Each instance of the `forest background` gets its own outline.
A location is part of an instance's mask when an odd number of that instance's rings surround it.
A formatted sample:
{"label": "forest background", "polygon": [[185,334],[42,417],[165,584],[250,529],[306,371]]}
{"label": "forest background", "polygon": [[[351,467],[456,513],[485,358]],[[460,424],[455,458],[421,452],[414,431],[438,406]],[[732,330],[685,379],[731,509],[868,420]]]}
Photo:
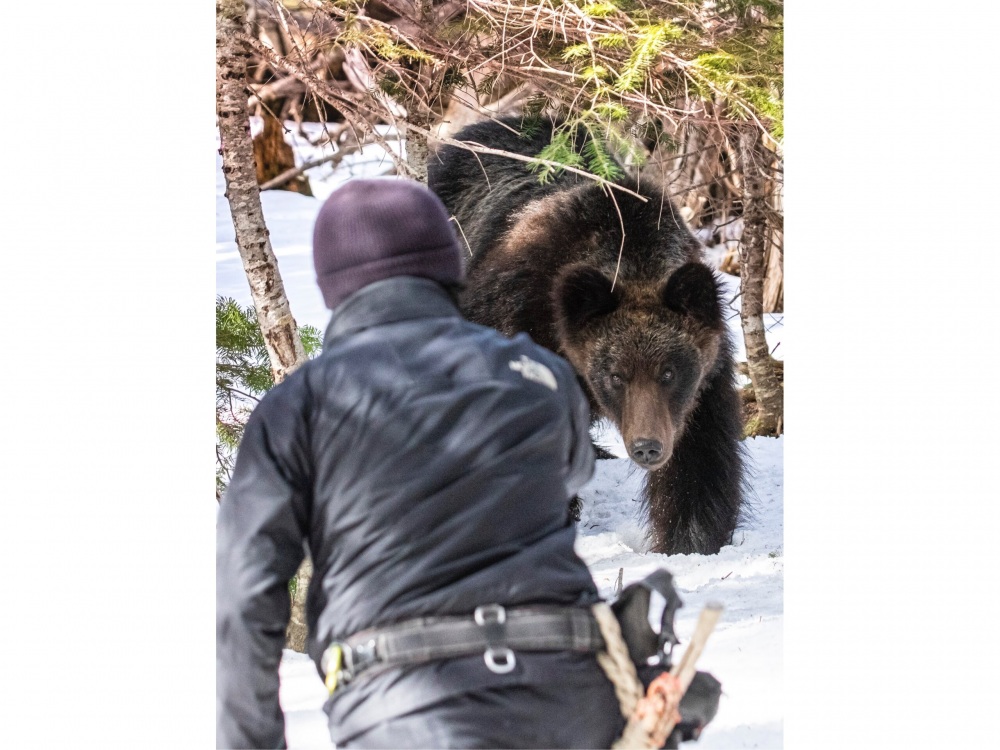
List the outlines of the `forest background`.
{"label": "forest background", "polygon": [[[220,494],[224,488],[246,416],[261,394],[252,354],[266,351],[275,383],[308,358],[283,289],[260,209],[258,190],[281,189],[313,195],[307,175],[325,163],[338,164],[370,143],[388,150],[395,173],[425,182],[433,148],[454,140],[464,125],[514,113],[527,133],[545,116],[558,118],[551,142],[526,165],[544,182],[564,171],[590,177],[613,196],[641,178],[661,187],[705,243],[720,248],[722,269],[741,274],[740,313],[747,353],[747,434],[773,435],[782,433],[781,368],[769,353],[761,314],[783,309],[783,229],[781,140],[783,136],[783,7],[780,0],[670,0],[588,0],[578,3],[550,0],[219,0],[217,48],[218,113],[228,197],[256,311],[253,321],[240,319],[239,309],[220,300],[218,331],[220,342],[217,413]],[[286,138],[294,131],[315,145],[336,150],[305,164],[297,164]],[[248,114],[263,118],[264,128],[248,142]],[[255,321],[264,335],[256,342],[245,337]],[[306,136],[304,125],[322,122],[322,133]],[[405,141],[405,157],[396,153],[387,141]],[[464,144],[474,152],[490,153],[490,144]],[[573,144],[577,133],[587,134],[583,149]]]}
{"label": "forest background", "polygon": [[[997,404],[991,393],[995,341],[989,285],[1000,268],[984,232],[996,162],[986,117],[976,116],[989,82],[996,9],[966,3],[942,15],[850,2],[830,8],[787,10],[787,151],[786,236],[808,237],[808,251],[786,269],[801,343],[784,395],[795,440],[786,444],[787,491],[810,499],[809,507],[787,507],[786,650],[789,746],[838,747],[844,735],[817,731],[835,717],[860,747],[940,745],[986,746],[988,707],[997,700],[998,643],[988,635],[997,607],[983,592],[995,583]],[[5,135],[23,145],[8,150],[8,277],[7,404],[3,509],[5,592],[30,618],[9,617],[4,633],[14,648],[3,679],[13,702],[13,736],[27,748],[95,736],[108,745],[200,745],[214,724],[212,611],[214,538],[203,504],[213,431],[205,422],[214,351],[212,258],[214,169],[204,158],[214,141],[213,17],[161,7],[100,12],[70,2],[11,8],[13,28],[41,30],[10,39],[10,60],[22,61],[31,75],[12,76]],[[978,197],[964,213],[956,207],[965,196]],[[138,22],[126,34],[120,16]]]}
{"label": "forest background", "polygon": [[[737,306],[746,358],[743,396],[747,436],[780,435],[783,429],[782,362],[772,358],[763,313],[783,310],[783,232],[781,139],[783,135],[783,7],[780,0],[669,0],[583,0],[219,0],[217,4],[217,106],[226,192],[253,301],[253,310],[221,297],[217,300],[217,499],[224,492],[248,416],[271,382],[279,382],[319,350],[319,330],[297,325],[262,213],[260,191],[287,190],[311,196],[320,166],[341,164],[369,144],[386,150],[395,174],[426,182],[428,163],[441,143],[458,144],[465,124],[516,114],[525,133],[539,126],[542,117],[558,118],[550,143],[523,166],[544,182],[565,171],[593,180],[611,195],[632,189],[640,176],[674,200],[687,223],[716,251],[721,268],[741,276]],[[313,564],[307,558],[295,578],[287,646],[301,652],[306,647],[305,600]],[[295,136],[305,139],[323,155],[302,164],[288,141]],[[491,144],[463,144],[474,152],[496,153]],[[250,139],[249,115],[264,121]],[[582,148],[573,142],[580,132],[588,137]]]}

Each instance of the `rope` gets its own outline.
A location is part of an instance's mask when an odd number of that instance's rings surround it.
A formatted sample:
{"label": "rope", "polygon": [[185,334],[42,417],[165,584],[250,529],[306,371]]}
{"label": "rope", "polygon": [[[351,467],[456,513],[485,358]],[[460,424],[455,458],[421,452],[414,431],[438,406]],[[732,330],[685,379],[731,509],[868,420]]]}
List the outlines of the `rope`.
{"label": "rope", "polygon": [[645,749],[658,747],[649,742],[650,738],[643,728],[634,718],[635,710],[645,693],[623,639],[618,621],[609,605],[603,602],[592,605],[592,609],[605,642],[606,651],[597,653],[598,663],[614,687],[622,715],[627,721],[623,735],[611,747],[616,749],[635,748]]}
{"label": "rope", "polygon": [[644,692],[622,636],[619,624],[609,605],[601,602],[593,605],[592,609],[605,642],[606,651],[597,653],[598,663],[614,686],[622,714],[628,720],[621,736],[612,746],[612,750],[651,750],[662,746],[681,717],[678,710],[680,701],[694,677],[695,664],[722,611],[721,605],[710,603],[702,612],[688,648],[681,660],[672,670],[657,677]]}
{"label": "rope", "polygon": [[597,659],[600,666],[614,686],[622,714],[626,720],[631,717],[639,700],[643,697],[644,691],[622,636],[619,623],[610,606],[604,602],[593,604],[592,609],[605,643],[606,651],[597,653]]}

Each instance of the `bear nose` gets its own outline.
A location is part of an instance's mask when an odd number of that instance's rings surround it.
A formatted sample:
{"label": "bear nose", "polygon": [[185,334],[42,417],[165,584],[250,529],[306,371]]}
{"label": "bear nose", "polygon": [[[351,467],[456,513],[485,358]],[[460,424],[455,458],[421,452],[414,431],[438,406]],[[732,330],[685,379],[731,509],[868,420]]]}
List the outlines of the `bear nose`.
{"label": "bear nose", "polygon": [[631,444],[630,454],[634,461],[641,465],[651,465],[660,461],[663,454],[663,447],[661,442],[657,440],[644,438],[636,440]]}

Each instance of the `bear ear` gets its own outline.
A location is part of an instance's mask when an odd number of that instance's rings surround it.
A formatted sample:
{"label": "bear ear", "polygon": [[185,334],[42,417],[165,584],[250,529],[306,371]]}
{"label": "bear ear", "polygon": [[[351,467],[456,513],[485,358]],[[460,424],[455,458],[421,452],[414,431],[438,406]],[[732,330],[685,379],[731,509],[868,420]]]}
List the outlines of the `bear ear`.
{"label": "bear ear", "polygon": [[668,279],[661,293],[663,304],[669,309],[679,313],[691,316],[707,327],[717,330],[722,329],[724,325],[720,295],[720,288],[714,274],[706,265],[696,262],[690,262],[677,269]]}
{"label": "bear ear", "polygon": [[558,322],[567,331],[578,330],[595,318],[609,314],[619,307],[620,293],[612,290],[612,281],[595,267],[583,264],[566,267],[557,277],[553,291],[553,301]]}

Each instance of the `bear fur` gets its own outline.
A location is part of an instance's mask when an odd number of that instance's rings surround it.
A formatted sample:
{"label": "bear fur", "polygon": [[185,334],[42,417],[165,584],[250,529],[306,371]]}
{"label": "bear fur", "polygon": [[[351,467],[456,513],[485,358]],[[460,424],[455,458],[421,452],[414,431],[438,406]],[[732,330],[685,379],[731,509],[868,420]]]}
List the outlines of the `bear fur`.
{"label": "bear fur", "polygon": [[[618,190],[612,194],[593,181],[565,172],[543,185],[522,161],[445,146],[429,159],[429,186],[439,195],[456,222],[470,252],[461,304],[467,318],[510,335],[526,331],[536,342],[560,354],[573,365],[588,396],[595,421],[604,415],[615,423],[634,462],[648,471],[643,492],[653,552],[714,554],[731,541],[743,507],[744,481],[741,410],[718,279],[700,257],[700,246],[669,199],[655,185],[633,179],[620,183],[649,199],[645,202]],[[479,123],[462,130],[455,139],[534,157],[550,142],[553,124],[543,121],[531,135],[521,135],[519,118]],[[578,133],[578,149],[587,136]]]}

